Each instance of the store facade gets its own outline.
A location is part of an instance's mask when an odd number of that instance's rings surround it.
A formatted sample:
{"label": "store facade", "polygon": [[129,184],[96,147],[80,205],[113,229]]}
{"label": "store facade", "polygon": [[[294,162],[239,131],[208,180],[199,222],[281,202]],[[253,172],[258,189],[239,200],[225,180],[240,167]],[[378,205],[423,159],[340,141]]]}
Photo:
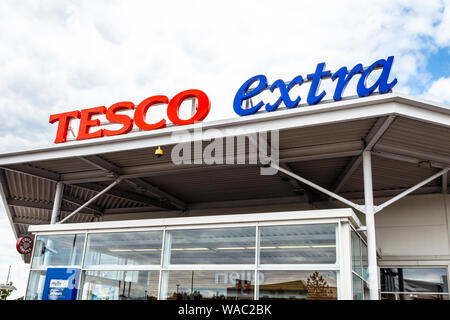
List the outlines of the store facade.
{"label": "store facade", "polygon": [[[31,273],[26,299],[41,299],[44,291],[46,268],[51,267],[81,269],[78,299],[181,299],[185,300],[210,299],[351,299],[351,282],[355,283],[354,296],[362,295],[361,284],[367,276],[367,256],[363,240],[358,237],[354,228],[359,225],[359,220],[350,208],[329,210],[256,214],[202,218],[180,218],[131,221],[127,223],[97,223],[95,227],[90,224],[71,225],[76,229],[56,232],[38,232],[36,245],[31,263]],[[41,249],[49,246],[60,254],[56,255]],[[349,264],[353,256],[353,266]]]}
{"label": "store facade", "polygon": [[[201,123],[211,109],[208,97],[199,90],[186,90],[172,98],[157,95],[144,100],[136,107],[130,102],[50,116],[50,123],[59,122],[54,146],[0,155],[0,194],[16,237],[25,244],[34,243],[32,251],[18,245],[25,261],[32,264],[25,299],[74,299],[91,300],[146,299],[150,300],[239,299],[427,299],[448,300],[448,277],[450,261],[450,196],[448,190],[448,172],[450,168],[450,107],[390,92],[396,81],[387,82],[392,59],[378,61],[368,68],[356,65],[349,74],[362,74],[357,87],[359,98],[341,98],[348,80],[341,69],[333,75],[320,63],[307,80],[297,76],[290,82],[276,81],[269,89],[279,88],[281,96],[274,105],[251,102],[261,92],[268,92],[267,79],[262,75],[251,78],[238,90],[233,107],[240,118]],[[338,81],[333,101],[323,101],[316,95],[320,81],[324,76]],[[165,119],[151,125],[146,113],[153,104],[167,104],[167,115],[173,124],[166,127]],[[306,81],[312,82],[306,105],[299,105],[300,98],[292,101],[288,91]],[[366,89],[366,79],[375,68],[384,68],[376,85]],[[179,113],[183,100],[193,100],[190,120],[185,120]],[[112,128],[106,123],[91,119],[95,115],[105,116],[108,121],[122,124],[122,128]],[[79,120],[77,136],[70,124]],[[287,107],[276,110],[282,100]],[[116,118],[118,111],[129,118]],[[378,85],[380,94],[372,94]],[[93,130],[104,125],[109,129]],[[250,161],[256,153],[257,162]]]}

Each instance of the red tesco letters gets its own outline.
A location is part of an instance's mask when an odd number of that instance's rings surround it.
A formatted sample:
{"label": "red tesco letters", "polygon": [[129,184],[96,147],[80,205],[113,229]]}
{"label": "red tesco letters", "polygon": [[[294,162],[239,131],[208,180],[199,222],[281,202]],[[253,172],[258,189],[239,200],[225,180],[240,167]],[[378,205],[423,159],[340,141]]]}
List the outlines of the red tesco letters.
{"label": "red tesco letters", "polygon": [[[76,139],[81,140],[106,136],[111,136],[129,133],[133,128],[134,124],[142,130],[152,130],[166,128],[166,119],[161,119],[153,123],[147,123],[145,119],[148,109],[152,106],[158,104],[167,104],[167,115],[170,121],[176,125],[188,125],[198,121],[204,120],[210,111],[210,102],[208,96],[200,90],[192,89],[181,92],[170,100],[165,96],[161,95],[149,97],[141,102],[136,108],[132,102],[126,101],[116,103],[108,108],[103,106],[51,115],[48,121],[52,124],[58,122],[57,134],[54,142],[59,143],[66,142],[69,123],[71,119],[80,119],[79,131]],[[179,110],[182,103],[187,99],[191,99],[195,97],[198,101],[198,106],[196,112],[190,119],[184,120],[179,117]],[[92,131],[89,129],[100,126],[100,119],[92,119],[93,116],[105,114],[107,120],[112,123],[122,124],[121,128],[116,130],[100,129]],[[133,118],[125,114],[117,114],[118,111],[127,110],[135,110]]]}

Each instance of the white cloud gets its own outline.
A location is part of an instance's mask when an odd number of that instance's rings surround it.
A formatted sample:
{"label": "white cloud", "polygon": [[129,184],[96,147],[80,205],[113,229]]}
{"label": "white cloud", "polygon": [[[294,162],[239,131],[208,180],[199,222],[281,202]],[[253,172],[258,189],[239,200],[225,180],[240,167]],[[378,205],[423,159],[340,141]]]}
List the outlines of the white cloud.
{"label": "white cloud", "polygon": [[[360,62],[367,65],[378,59],[395,55],[393,74],[400,81],[395,90],[412,91],[411,83],[424,84],[430,76],[423,67],[429,53],[439,45],[450,45],[450,10],[444,1],[392,0],[362,1],[249,1],[233,2],[201,1],[71,1],[67,0],[43,1],[0,1],[0,152],[53,141],[56,126],[48,124],[49,114],[110,104],[124,100],[138,102],[152,95],[163,94],[171,97],[183,90],[194,88],[203,89],[211,99],[212,109],[207,121],[235,116],[231,105],[234,95],[243,82],[253,75],[264,73],[271,83],[278,78],[289,80],[299,74],[304,75],[313,72],[317,63],[325,61],[332,71],[343,65],[350,67]],[[448,83],[445,79],[432,85],[429,92],[433,99],[448,101],[448,91],[443,90]],[[20,265],[13,256],[1,252],[0,259],[1,265]],[[12,232],[1,240],[11,246]],[[0,227],[7,231],[10,225],[2,218]]]}
{"label": "white cloud", "polygon": [[430,100],[437,101],[442,101],[448,103],[450,103],[450,77],[446,78],[442,77],[435,81],[434,81],[424,95],[424,97]]}

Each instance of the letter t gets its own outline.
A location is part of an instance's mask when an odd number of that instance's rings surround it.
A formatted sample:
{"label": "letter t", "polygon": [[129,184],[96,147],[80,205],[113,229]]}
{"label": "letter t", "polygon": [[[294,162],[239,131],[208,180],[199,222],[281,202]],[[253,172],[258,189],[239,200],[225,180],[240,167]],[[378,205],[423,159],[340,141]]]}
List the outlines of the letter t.
{"label": "letter t", "polygon": [[321,101],[324,96],[326,95],[326,91],[322,91],[317,97],[317,91],[320,85],[321,79],[332,76],[330,71],[324,71],[325,67],[325,63],[319,63],[316,68],[315,74],[311,74],[307,75],[308,80],[312,80],[310,88],[307,99],[307,104],[312,105],[316,104]]}
{"label": "letter t", "polygon": [[59,121],[55,142],[55,143],[59,143],[66,142],[68,129],[70,120],[72,118],[77,118],[79,119],[81,115],[80,111],[74,111],[70,112],[62,113],[58,114],[50,115],[49,122],[50,123],[52,124],[58,121]]}

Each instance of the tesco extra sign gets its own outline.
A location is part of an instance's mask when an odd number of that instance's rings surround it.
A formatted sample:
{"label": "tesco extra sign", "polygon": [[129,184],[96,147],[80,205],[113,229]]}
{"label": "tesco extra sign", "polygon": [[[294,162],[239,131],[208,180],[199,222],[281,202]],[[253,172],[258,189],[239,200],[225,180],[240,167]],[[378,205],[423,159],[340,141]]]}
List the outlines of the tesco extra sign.
{"label": "tesco extra sign", "polygon": [[[388,80],[394,57],[391,56],[386,59],[381,59],[364,69],[362,64],[357,64],[349,71],[346,66],[333,73],[329,70],[325,70],[325,63],[319,63],[316,68],[315,72],[307,75],[307,80],[312,82],[311,83],[307,97],[307,105],[314,105],[320,102],[326,94],[325,90],[320,91],[319,87],[322,79],[329,78],[333,81],[337,81],[333,97],[334,102],[342,99],[343,92],[350,81],[356,74],[362,74],[357,84],[357,92],[359,97],[365,97],[371,95],[378,86],[380,95],[389,92],[397,82],[397,78],[388,84]],[[282,102],[289,108],[297,108],[301,100],[301,97],[292,98],[288,92],[295,86],[299,86],[306,82],[300,74],[287,83],[281,79],[277,80],[268,88],[268,81],[266,76],[262,75],[256,75],[245,82],[239,89],[235,96],[233,104],[234,110],[239,116],[244,116],[256,113],[264,106],[266,111],[270,112],[276,110]],[[247,100],[255,97],[266,90],[269,89],[272,93],[278,88],[280,95],[274,104],[266,103],[260,101],[255,105],[250,108],[243,108],[242,103]],[[382,70],[377,80],[371,86],[367,87],[367,79],[374,70],[382,68]],[[256,83],[256,88],[250,88],[254,83]]]}
{"label": "tesco extra sign", "polygon": [[[58,126],[55,143],[66,142],[70,119],[79,119],[79,129],[76,139],[80,140],[125,134],[130,132],[133,128],[134,124],[142,130],[154,130],[166,127],[166,119],[158,119],[149,123],[146,120],[147,111],[152,105],[163,104],[167,105],[167,117],[175,125],[182,126],[204,120],[210,111],[210,101],[207,95],[201,90],[192,89],[181,92],[171,99],[163,95],[158,95],[147,98],[137,105],[128,101],[119,102],[112,105],[108,108],[102,106],[51,115],[49,120],[51,124],[58,122]],[[380,59],[365,69],[362,64],[357,64],[350,70],[344,66],[333,73],[325,68],[325,63],[319,63],[314,73],[307,75],[306,80],[299,74],[288,82],[278,79],[269,87],[267,77],[263,75],[256,75],[244,82],[235,95],[233,103],[234,111],[241,116],[251,115],[257,112],[264,106],[266,111],[271,112],[277,110],[282,101],[288,109],[298,107],[302,97],[291,97],[290,90],[295,86],[300,86],[305,82],[311,82],[306,100],[308,105],[318,104],[326,94],[325,90],[320,90],[321,79],[329,78],[336,83],[333,100],[338,101],[342,99],[343,92],[350,81],[357,73],[361,75],[356,87],[358,96],[363,97],[370,96],[378,87],[380,95],[388,92],[397,84],[397,78],[388,83],[389,75],[395,57],[391,56],[386,59]],[[276,89],[279,93],[278,99],[272,104],[260,101],[249,108],[243,108],[244,101],[254,98],[267,89],[274,93]],[[179,115],[180,107],[184,100],[196,98],[199,103],[196,112],[188,119],[181,119]],[[101,120],[92,118],[103,114],[110,123],[122,124],[121,128],[114,130],[99,128]],[[383,69],[373,85],[367,86],[367,79],[375,69]],[[118,113],[124,110],[134,110],[133,117]]]}
{"label": "tesco extra sign", "polygon": [[[166,120],[164,119],[150,123],[146,122],[146,116],[148,109],[152,106],[159,104],[163,104],[167,105],[167,115],[170,121],[176,125],[185,125],[192,124],[197,121],[202,121],[208,114],[210,110],[210,102],[208,96],[200,90],[193,89],[181,92],[169,100],[168,96],[160,95],[153,96],[143,100],[136,108],[134,103],[129,101],[118,102],[112,105],[108,108],[102,106],[51,115],[49,121],[52,124],[58,122],[58,125],[55,143],[59,143],[66,142],[70,119],[78,119],[80,120],[78,133],[76,139],[81,140],[106,136],[112,136],[129,133],[133,128],[134,124],[142,130],[151,130],[160,129],[166,127]],[[182,120],[179,116],[179,109],[184,100],[196,98],[198,102],[197,110],[191,118]],[[100,119],[92,119],[92,116],[105,115],[107,120],[112,123],[122,124],[121,128],[114,130],[95,128],[100,126]],[[133,118],[125,114],[118,114],[118,112],[124,110],[134,110]]]}

